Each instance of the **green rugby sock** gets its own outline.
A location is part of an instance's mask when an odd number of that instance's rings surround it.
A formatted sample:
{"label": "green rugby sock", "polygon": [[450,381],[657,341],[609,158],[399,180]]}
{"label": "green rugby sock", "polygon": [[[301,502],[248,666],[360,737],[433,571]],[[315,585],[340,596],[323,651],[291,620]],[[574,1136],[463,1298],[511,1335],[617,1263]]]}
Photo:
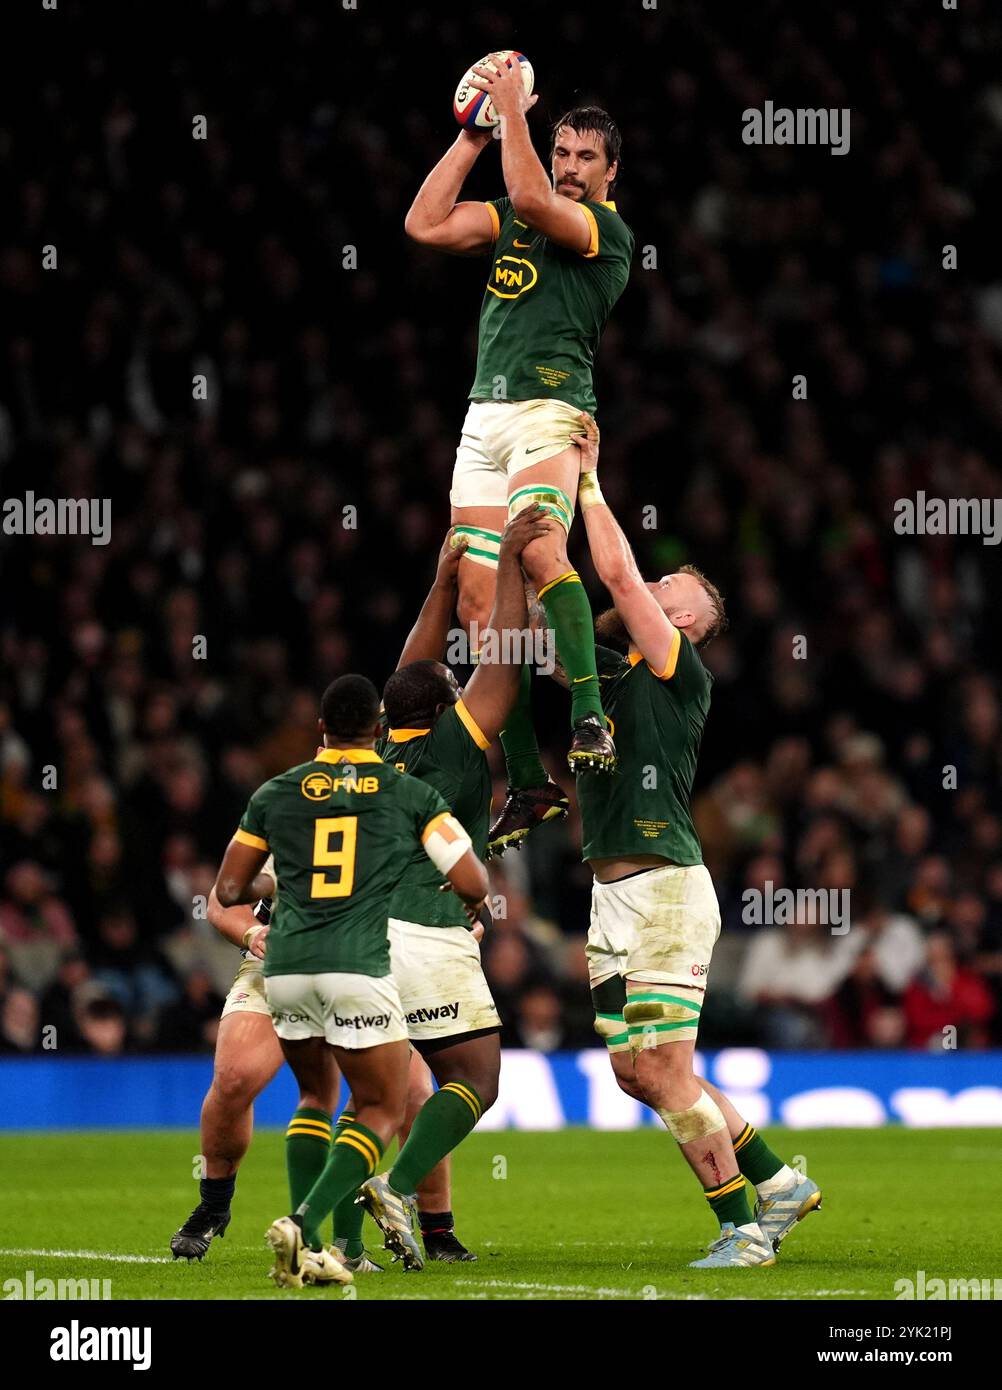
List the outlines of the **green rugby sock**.
{"label": "green rugby sock", "polygon": [[448,1082],[424,1103],[389,1175],[389,1183],[398,1192],[411,1195],[425,1176],[472,1131],[482,1114],[482,1104],[474,1089],[467,1082]]}
{"label": "green rugby sock", "polygon": [[733,1142],[734,1151],[742,1174],[748,1181],[757,1186],[775,1176],[785,1165],[783,1160],[778,1158],[751,1124],[746,1124],[745,1128]]}
{"label": "green rugby sock", "polygon": [[593,618],[590,602],[577,573],[573,570],[542,587],[538,596],[544,607],[549,625],[554,630],[557,653],[567,675],[571,696],[571,725],[583,716],[595,715],[604,723],[604,716],[599,693]]}
{"label": "green rugby sock", "polygon": [[531,701],[532,670],[528,665],[522,665],[518,693],[514,704],[499,735],[505,756],[508,784],[515,788],[535,788],[547,785],[548,777],[541,760],[532,718]]}
{"label": "green rugby sock", "polygon": [[304,1241],[311,1248],[318,1251],[322,1246],[321,1223],[348,1196],[355,1193],[360,1185],[377,1171],[385,1149],[377,1135],[356,1120],[351,1120],[331,1145],[325,1167],[295,1213],[303,1218]]}
{"label": "green rugby sock", "polygon": [[295,1111],[286,1133],[286,1160],[292,1212],[296,1210],[323,1170],[329,1156],[331,1140],[331,1118],[329,1113],[304,1106]]}
{"label": "green rugby sock", "polygon": [[753,1223],[753,1216],[748,1203],[744,1176],[739,1175],[720,1185],[704,1189],[704,1194],[710,1206],[721,1225],[727,1222],[733,1222],[736,1227]]}
{"label": "green rugby sock", "polygon": [[[364,1208],[354,1200],[356,1195],[353,1191],[336,1206],[334,1213],[334,1238],[345,1242],[345,1255],[349,1258],[356,1258],[363,1253],[362,1231],[364,1219]],[[333,1132],[335,1141],[355,1119],[354,1110],[344,1109]]]}

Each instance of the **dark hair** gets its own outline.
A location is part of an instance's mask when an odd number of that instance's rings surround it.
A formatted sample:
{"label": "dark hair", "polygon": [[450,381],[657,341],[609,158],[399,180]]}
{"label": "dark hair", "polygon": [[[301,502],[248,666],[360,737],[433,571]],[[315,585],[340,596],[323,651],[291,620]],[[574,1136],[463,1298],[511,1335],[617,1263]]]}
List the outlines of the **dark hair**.
{"label": "dark hair", "polygon": [[[602,134],[608,166],[619,161],[622,142],[620,130],[608,112],[597,106],[581,106],[569,110],[554,123],[551,129],[551,160],[559,129],[567,127],[579,134],[589,131],[594,131]],[[622,171],[620,165],[616,178],[611,181],[609,191],[612,192]]]}
{"label": "dark hair", "polygon": [[399,669],[390,676],[384,689],[383,704],[386,718],[391,728],[410,727],[431,724],[435,717],[437,705],[453,703],[454,690],[443,671],[441,663],[431,660],[419,660]]}
{"label": "dark hair", "polygon": [[329,685],[322,697],[320,715],[326,733],[337,739],[347,742],[353,739],[370,736],[379,718],[379,698],[377,689],[368,678],[355,674],[347,674],[337,679]]}

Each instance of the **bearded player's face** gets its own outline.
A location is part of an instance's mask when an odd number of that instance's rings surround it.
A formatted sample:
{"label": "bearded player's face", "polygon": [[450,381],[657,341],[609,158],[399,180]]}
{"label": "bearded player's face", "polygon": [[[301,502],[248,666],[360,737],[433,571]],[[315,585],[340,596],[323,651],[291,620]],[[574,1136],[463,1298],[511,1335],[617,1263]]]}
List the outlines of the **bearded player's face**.
{"label": "bearded player's face", "polygon": [[578,132],[563,126],[557,133],[552,156],[552,173],[555,192],[576,201],[594,200],[604,197],[604,191],[615,174],[615,166],[610,167],[607,162],[603,135],[595,131]]}

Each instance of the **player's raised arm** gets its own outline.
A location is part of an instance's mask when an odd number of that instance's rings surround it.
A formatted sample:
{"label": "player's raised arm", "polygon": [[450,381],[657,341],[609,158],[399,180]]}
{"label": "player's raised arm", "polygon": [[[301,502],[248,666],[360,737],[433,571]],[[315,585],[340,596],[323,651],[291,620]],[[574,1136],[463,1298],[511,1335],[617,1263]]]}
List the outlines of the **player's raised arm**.
{"label": "player's raised arm", "polygon": [[398,670],[418,660],[442,660],[456,603],[459,563],[468,546],[468,537],[461,535],[457,536],[454,527],[447,534],[438,558],[435,579],[403,648],[397,664]]}
{"label": "player's raised arm", "polygon": [[494,59],[489,65],[475,65],[471,84],[488,93],[500,118],[503,172],[506,188],[516,215],[527,224],[557,243],[584,254],[591,252],[595,233],[594,219],[571,198],[563,196],[552,187],[550,179],[533,146],[525,114],[537,100],[537,96],[527,96],[518,64],[511,68],[501,59]]}
{"label": "player's raised arm", "polygon": [[500,543],[495,602],[488,627],[480,636],[480,663],[463,692],[463,702],[487,740],[492,742],[504,726],[517,696],[525,657],[519,641],[512,642],[511,637],[530,636],[525,587],[521,566],[522,552],[532,540],[544,534],[553,524],[542,507],[534,506],[516,514],[507,524]]}
{"label": "player's raised arm", "polygon": [[599,576],[609,592],[634,646],[657,674],[667,676],[673,668],[680,645],[680,632],[669,619],[641,575],[630,544],[602,495],[597,475],[599,432],[594,420],[582,412],[583,433],[572,436],[581,451],[580,465],[581,469],[578,498],[585,524],[591,555]]}
{"label": "player's raised arm", "polygon": [[459,255],[475,255],[488,251],[496,238],[497,218],[485,202],[456,202],[463,184],[480,153],[492,138],[491,132],[462,130],[448,151],[428,175],[417,194],[405,220],[405,231],[410,238],[421,244]]}

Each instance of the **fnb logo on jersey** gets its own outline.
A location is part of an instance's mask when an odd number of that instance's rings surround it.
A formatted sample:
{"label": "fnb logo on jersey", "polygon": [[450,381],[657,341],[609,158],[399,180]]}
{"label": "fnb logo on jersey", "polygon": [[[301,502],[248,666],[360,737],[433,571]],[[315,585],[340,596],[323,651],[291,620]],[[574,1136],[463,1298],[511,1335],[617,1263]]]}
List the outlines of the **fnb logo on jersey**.
{"label": "fnb logo on jersey", "polygon": [[336,791],[367,793],[376,793],[379,789],[378,777],[372,776],[358,777],[351,768],[351,774],[343,777],[333,778],[325,772],[312,772],[301,781],[301,793],[308,799],[315,801],[326,800]]}
{"label": "fnb logo on jersey", "polygon": [[494,265],[493,276],[493,283],[489,282],[487,287],[490,292],[502,298],[515,298],[533,288],[538,278],[536,269],[531,262],[526,259],[505,255],[498,258]]}
{"label": "fnb logo on jersey", "polygon": [[301,793],[308,799],[316,801],[327,799],[333,791],[334,783],[330,775],[325,772],[312,772],[301,781]]}

